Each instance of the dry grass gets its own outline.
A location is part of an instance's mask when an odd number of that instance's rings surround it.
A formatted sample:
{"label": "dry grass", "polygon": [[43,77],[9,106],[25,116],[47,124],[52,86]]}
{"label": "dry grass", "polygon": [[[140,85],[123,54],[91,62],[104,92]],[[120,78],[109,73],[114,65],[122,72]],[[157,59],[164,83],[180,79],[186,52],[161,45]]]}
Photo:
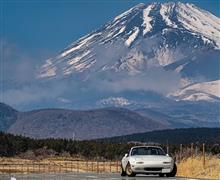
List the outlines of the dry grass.
{"label": "dry grass", "polygon": [[201,156],[196,156],[198,157],[184,159],[183,161],[178,164],[178,176],[188,177],[206,179],[216,179],[220,180],[220,156],[206,156],[205,161],[205,166],[203,166],[203,157]]}

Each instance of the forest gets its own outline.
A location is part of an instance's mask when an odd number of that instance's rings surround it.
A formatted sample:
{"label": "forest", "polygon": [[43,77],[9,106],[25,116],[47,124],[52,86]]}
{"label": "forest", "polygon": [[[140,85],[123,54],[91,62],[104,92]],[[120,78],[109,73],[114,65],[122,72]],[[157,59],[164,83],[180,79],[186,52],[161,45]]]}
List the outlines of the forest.
{"label": "forest", "polygon": [[[28,152],[31,157],[30,158],[38,157],[39,156],[43,157],[52,156],[61,156],[66,155],[74,157],[79,157],[87,159],[107,159],[111,160],[120,159],[124,154],[128,152],[131,147],[135,145],[151,144],[161,145],[166,151],[169,146],[169,154],[173,154],[177,153],[180,149],[180,144],[170,143],[169,144],[165,141],[162,143],[151,143],[132,141],[129,142],[111,141],[103,139],[104,140],[95,140],[79,141],[68,139],[52,139],[54,138],[46,139],[34,139],[17,135],[7,134],[9,133],[0,132],[0,157],[10,157],[21,156]],[[206,142],[206,153],[215,154],[220,154],[220,144],[211,142]],[[197,147],[199,152],[201,152],[202,144],[203,143],[195,142],[193,147]],[[183,149],[189,149],[193,145],[189,143],[190,144],[182,144]]]}

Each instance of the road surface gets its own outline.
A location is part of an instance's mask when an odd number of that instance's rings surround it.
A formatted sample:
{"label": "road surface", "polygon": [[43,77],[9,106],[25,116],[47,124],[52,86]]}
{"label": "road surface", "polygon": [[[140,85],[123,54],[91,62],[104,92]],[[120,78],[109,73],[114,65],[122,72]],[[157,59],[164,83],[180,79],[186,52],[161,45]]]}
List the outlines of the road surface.
{"label": "road surface", "polygon": [[105,174],[87,173],[68,173],[64,174],[10,174],[0,175],[0,180],[166,180],[170,179],[175,180],[192,180],[194,179],[176,177],[174,178],[169,178],[165,177],[163,178],[155,176],[138,176],[130,178],[128,177],[122,177],[118,174]]}

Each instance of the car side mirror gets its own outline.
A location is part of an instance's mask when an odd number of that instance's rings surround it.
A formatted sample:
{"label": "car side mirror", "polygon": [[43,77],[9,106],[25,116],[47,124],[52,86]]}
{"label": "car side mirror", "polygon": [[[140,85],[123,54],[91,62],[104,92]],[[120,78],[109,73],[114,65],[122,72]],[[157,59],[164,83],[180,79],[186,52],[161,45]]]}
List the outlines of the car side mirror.
{"label": "car side mirror", "polygon": [[126,152],[125,157],[128,157],[128,153],[127,154]]}

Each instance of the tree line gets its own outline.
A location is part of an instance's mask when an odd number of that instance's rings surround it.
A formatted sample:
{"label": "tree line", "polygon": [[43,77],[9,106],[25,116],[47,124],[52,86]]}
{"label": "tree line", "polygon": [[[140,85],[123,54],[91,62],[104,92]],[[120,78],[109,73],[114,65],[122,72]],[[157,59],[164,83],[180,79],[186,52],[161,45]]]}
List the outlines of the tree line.
{"label": "tree line", "polygon": [[[52,139],[54,138],[46,139],[34,139],[17,135],[13,135],[8,133],[0,132],[0,156],[11,157],[18,156],[23,153],[30,151],[32,151],[35,156],[42,155],[49,153],[53,154],[55,156],[60,156],[65,153],[75,157],[81,157],[89,159],[106,159],[111,160],[120,159],[124,154],[128,152],[131,147],[135,145],[141,145],[137,142],[111,142],[103,140],[76,141],[69,139]],[[219,144],[206,144],[206,152],[213,153],[211,154],[216,154],[220,153],[220,148]],[[179,145],[169,144],[169,154],[175,154],[179,149]],[[166,150],[167,145],[165,141],[165,143],[160,145]],[[184,146],[187,147],[187,145]]]}

